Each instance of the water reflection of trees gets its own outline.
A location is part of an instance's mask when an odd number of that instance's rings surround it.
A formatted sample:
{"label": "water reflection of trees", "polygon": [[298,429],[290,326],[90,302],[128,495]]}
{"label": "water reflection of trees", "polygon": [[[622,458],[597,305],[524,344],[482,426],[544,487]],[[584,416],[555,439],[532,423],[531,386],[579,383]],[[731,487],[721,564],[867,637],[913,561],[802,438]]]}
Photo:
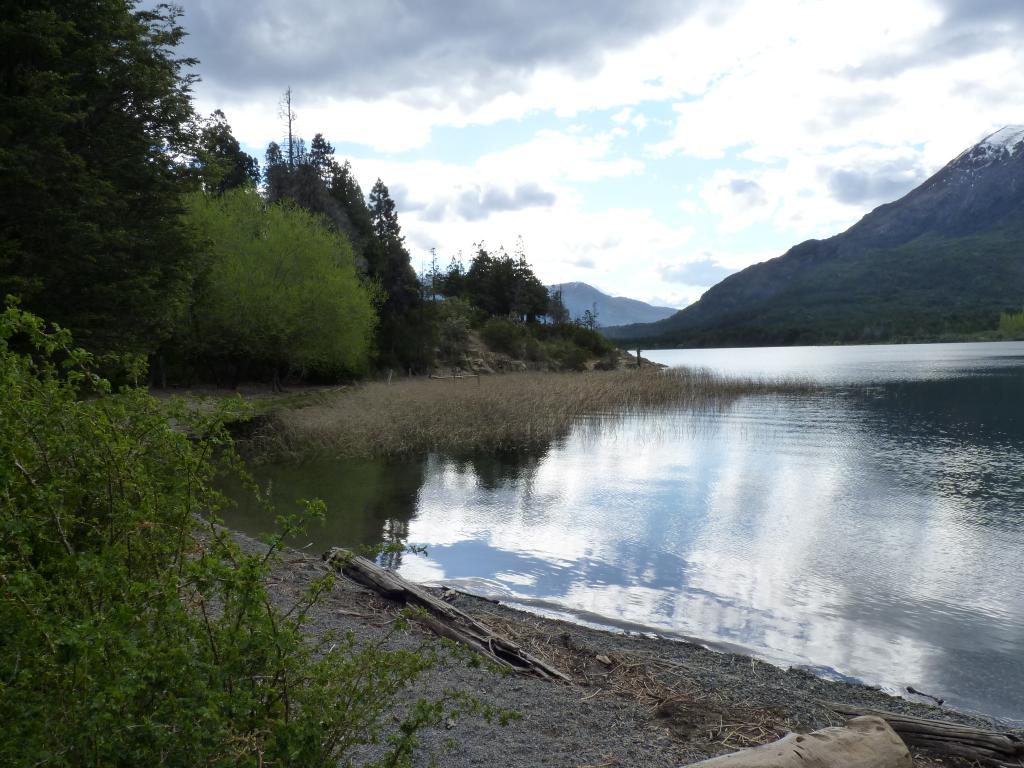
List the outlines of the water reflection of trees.
{"label": "water reflection of trees", "polygon": [[[273,502],[277,515],[296,512],[304,499],[319,498],[326,504],[326,518],[309,526],[307,535],[289,542],[295,546],[311,546],[319,551],[336,545],[355,549],[408,543],[410,522],[417,511],[421,489],[431,475],[446,467],[471,475],[481,488],[493,490],[512,484],[525,489],[531,487],[551,443],[521,451],[404,458],[400,460],[339,460],[311,462],[302,464],[263,465],[253,469],[256,480]],[[251,534],[272,530],[273,521],[267,511],[238,484],[226,483],[224,490],[237,504],[224,512],[228,525]],[[402,552],[395,546],[380,556],[383,565],[396,568],[402,564]]]}
{"label": "water reflection of trees", "polygon": [[531,487],[544,458],[552,448],[552,442],[544,445],[535,445],[528,449],[481,454],[468,453],[460,455],[450,455],[443,458],[459,473],[472,472],[479,486],[487,490],[497,490],[513,482],[521,487]]}
{"label": "water reflection of trees", "polygon": [[[278,515],[296,512],[302,499],[318,498],[325,502],[327,510],[325,520],[310,524],[307,535],[289,543],[299,546],[310,545],[321,551],[333,546],[358,548],[406,541],[410,521],[416,512],[419,491],[425,481],[426,459],[410,459],[394,462],[369,460],[321,461],[295,465],[265,465],[254,468],[253,473],[263,491],[269,494]],[[265,510],[238,484],[226,483],[224,490],[237,504],[224,512],[225,521],[231,526],[252,534],[273,529],[273,521]]]}

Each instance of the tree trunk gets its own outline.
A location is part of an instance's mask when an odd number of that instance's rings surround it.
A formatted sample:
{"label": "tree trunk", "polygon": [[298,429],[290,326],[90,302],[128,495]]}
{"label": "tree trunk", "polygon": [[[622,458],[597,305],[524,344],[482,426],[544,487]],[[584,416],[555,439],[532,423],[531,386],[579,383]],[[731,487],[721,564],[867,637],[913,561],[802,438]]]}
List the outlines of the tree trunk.
{"label": "tree trunk", "polygon": [[986,765],[1002,768],[1024,768],[1024,737],[1016,733],[984,730],[946,721],[932,720],[894,713],[855,707],[834,703],[825,703],[830,709],[844,715],[870,715],[884,719],[903,739],[906,743],[929,752],[960,757]]}
{"label": "tree trunk", "polygon": [[435,597],[420,587],[364,558],[340,548],[333,548],[322,556],[332,567],[348,577],[389,599],[423,609],[427,613],[413,618],[437,634],[465,645],[501,666],[515,671],[532,673],[541,677],[566,681],[571,680],[564,673],[531,655],[511,641],[497,634],[459,609]]}

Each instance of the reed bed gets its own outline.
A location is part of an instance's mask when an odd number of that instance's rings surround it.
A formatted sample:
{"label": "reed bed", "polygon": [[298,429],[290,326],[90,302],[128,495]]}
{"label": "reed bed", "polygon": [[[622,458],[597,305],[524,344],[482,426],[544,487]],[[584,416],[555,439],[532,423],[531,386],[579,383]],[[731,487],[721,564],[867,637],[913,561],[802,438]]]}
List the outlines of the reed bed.
{"label": "reed bed", "polygon": [[300,457],[320,456],[363,457],[424,453],[433,450],[455,453],[494,452],[542,447],[566,435],[573,425],[587,416],[613,420],[631,414],[649,414],[670,409],[710,409],[726,407],[743,395],[806,391],[809,385],[792,381],[762,381],[726,378],[704,370],[672,369],[666,371],[651,369],[565,373],[533,372],[449,379],[406,379],[391,383],[375,382],[318,397],[304,407],[274,412],[252,438],[253,448],[261,455]]}

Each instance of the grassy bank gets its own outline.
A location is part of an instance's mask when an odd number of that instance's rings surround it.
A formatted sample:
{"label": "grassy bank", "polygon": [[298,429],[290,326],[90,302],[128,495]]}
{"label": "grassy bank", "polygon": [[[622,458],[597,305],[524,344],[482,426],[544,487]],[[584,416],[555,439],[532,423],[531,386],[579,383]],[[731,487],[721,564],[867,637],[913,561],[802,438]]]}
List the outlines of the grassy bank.
{"label": "grassy bank", "polygon": [[394,455],[440,450],[451,452],[512,450],[543,445],[565,434],[575,421],[587,415],[644,413],[672,408],[723,408],[742,395],[809,390],[809,385],[796,382],[767,382],[725,378],[708,372],[677,369],[664,371],[652,370],[593,371],[584,373],[526,373],[456,379],[410,379],[387,384],[380,381],[317,397],[303,408],[278,410],[269,416],[250,441],[250,447],[262,455],[300,457],[319,455],[355,457]]}

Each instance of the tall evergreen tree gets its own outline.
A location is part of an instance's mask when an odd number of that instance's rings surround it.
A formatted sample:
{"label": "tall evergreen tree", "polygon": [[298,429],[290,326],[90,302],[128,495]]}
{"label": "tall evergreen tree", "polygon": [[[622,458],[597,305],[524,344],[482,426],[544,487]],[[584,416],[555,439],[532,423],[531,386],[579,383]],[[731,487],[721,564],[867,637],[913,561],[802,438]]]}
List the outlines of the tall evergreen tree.
{"label": "tall evergreen tree", "polygon": [[490,254],[482,243],[477,245],[477,252],[462,282],[464,293],[472,303],[490,315],[501,317],[515,316],[531,323],[548,311],[548,291],[536,276],[520,249],[518,258],[514,258],[502,249],[495,255]]}
{"label": "tall evergreen tree", "polygon": [[317,133],[311,142],[308,157],[308,163],[314,170],[321,181],[326,185],[330,184],[337,165],[334,155],[334,148],[324,137],[322,133]]}
{"label": "tall evergreen tree", "polygon": [[365,252],[369,274],[378,279],[387,297],[381,309],[381,320],[378,343],[382,364],[409,367],[418,367],[426,362],[430,352],[422,348],[426,343],[422,337],[423,323],[419,315],[421,302],[418,279],[405,246],[398,219],[397,208],[386,186],[379,177],[369,195],[369,210],[374,237],[368,243]]}
{"label": "tall evergreen tree", "polygon": [[235,138],[223,112],[218,109],[202,122],[197,153],[196,169],[204,189],[208,192],[221,195],[227,190],[243,186],[257,184],[260,178],[259,165],[256,159],[244,152]]}
{"label": "tall evergreen tree", "polygon": [[368,263],[365,254],[369,243],[375,237],[371,213],[362,190],[352,171],[350,162],[346,160],[340,165],[334,163],[330,185],[330,193],[343,209],[348,221],[348,234],[359,253],[365,271]]}
{"label": "tall evergreen tree", "polygon": [[398,221],[396,205],[390,196],[387,186],[378,178],[371,191],[369,198],[369,205],[375,233],[383,244],[402,246],[404,241]]}
{"label": "tall evergreen tree", "polygon": [[0,19],[0,46],[5,53],[0,66],[0,294],[19,294],[26,307],[75,330],[79,339],[94,347],[150,350],[167,334],[185,291],[192,249],[179,220],[181,184],[185,171],[175,159],[191,155],[196,141],[190,95],[192,61],[175,55],[184,32],[177,22],[179,11],[167,5],[144,11],[127,1],[37,0],[31,3],[7,3]]}

